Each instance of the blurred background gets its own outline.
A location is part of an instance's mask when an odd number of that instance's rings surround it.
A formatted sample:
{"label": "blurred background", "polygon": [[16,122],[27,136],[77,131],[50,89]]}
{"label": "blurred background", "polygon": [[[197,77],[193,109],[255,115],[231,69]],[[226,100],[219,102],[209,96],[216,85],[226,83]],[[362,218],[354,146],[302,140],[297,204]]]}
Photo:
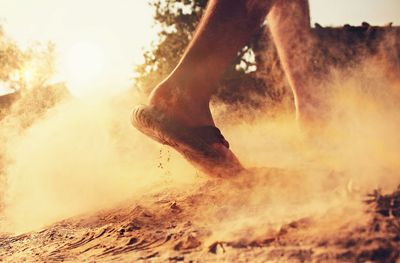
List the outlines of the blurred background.
{"label": "blurred background", "polygon": [[[183,49],[187,42],[186,37],[191,34],[207,1],[156,0],[146,1],[122,0],[116,1],[106,0],[102,1],[88,0],[84,1],[74,0],[0,0],[0,23],[3,29],[2,38],[9,38],[20,51],[31,53],[50,52],[52,57],[52,72],[45,78],[54,83],[65,83],[72,94],[78,97],[108,96],[132,87],[134,78],[143,73],[143,68],[135,72],[137,66],[150,62],[151,58],[144,59],[145,51],[154,50],[166,37],[166,32],[171,33],[175,22],[176,36],[183,37],[179,43],[175,43],[175,48]],[[391,22],[395,25],[400,24],[400,2],[396,0],[362,0],[348,1],[310,0],[312,24],[317,23],[323,26],[341,26],[345,24],[359,25],[365,20],[372,25],[383,26]],[[20,73],[10,72],[12,79],[23,78],[25,82],[32,82],[38,73],[37,62],[24,64]],[[8,93],[10,86],[3,83],[0,87],[0,94]],[[178,53],[167,62],[172,65],[176,62]],[[48,42],[52,42],[51,47],[47,48]],[[146,84],[153,85],[154,81]],[[172,12],[167,12],[168,7]],[[180,16],[179,9],[183,12]]]}

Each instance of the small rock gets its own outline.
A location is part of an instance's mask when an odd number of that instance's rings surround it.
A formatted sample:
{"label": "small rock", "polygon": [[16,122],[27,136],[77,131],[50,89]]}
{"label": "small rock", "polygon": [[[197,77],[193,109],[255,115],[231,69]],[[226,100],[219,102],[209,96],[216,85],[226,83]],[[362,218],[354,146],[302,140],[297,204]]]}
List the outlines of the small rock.
{"label": "small rock", "polygon": [[176,256],[174,257],[170,257],[169,260],[172,261],[176,261],[174,262],[179,261],[184,261],[184,256]]}
{"label": "small rock", "polygon": [[174,247],[174,249],[178,251],[181,250],[187,250],[196,248],[200,246],[201,244],[201,242],[194,236],[196,235],[189,235],[185,241],[181,241],[177,243]]}
{"label": "small rock", "polygon": [[152,214],[146,211],[145,211],[141,214],[145,217],[152,217]]}
{"label": "small rock", "polygon": [[136,238],[131,238],[128,243],[127,245],[132,245],[138,242],[138,239]]}
{"label": "small rock", "polygon": [[144,257],[141,257],[138,259],[143,260],[147,260],[152,258],[157,257],[159,256],[159,252],[155,252],[155,253],[150,254]]}
{"label": "small rock", "polygon": [[126,231],[128,232],[132,232],[132,231],[141,229],[141,227],[135,224],[131,224],[127,226]]}
{"label": "small rock", "polygon": [[209,252],[215,254],[221,253],[221,252],[225,253],[225,250],[222,243],[220,242],[217,242],[213,243],[213,244],[209,246]]}
{"label": "small rock", "polygon": [[182,209],[178,206],[176,202],[174,202],[170,205],[170,209],[171,209],[175,212],[182,212]]}

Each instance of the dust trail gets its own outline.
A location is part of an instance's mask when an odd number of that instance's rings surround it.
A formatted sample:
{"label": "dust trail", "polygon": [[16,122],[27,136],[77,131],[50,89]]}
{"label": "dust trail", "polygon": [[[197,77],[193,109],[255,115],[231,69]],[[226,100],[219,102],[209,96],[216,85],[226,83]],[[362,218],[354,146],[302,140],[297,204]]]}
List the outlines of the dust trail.
{"label": "dust trail", "polygon": [[[305,134],[300,132],[292,116],[279,115],[275,118],[262,118],[251,124],[245,123],[223,126],[223,131],[242,161],[251,167],[259,167],[253,172],[232,185],[228,183],[217,187],[216,193],[221,195],[219,206],[204,206],[204,216],[198,220],[209,222],[209,227],[214,230],[210,240],[236,240],[240,238],[255,238],[261,235],[267,235],[268,231],[277,230],[282,224],[303,218],[321,218],[320,222],[314,226],[315,231],[334,233],[335,229],[347,224],[360,224],[369,218],[364,213],[365,208],[362,203],[366,193],[378,188],[392,192],[400,182],[400,162],[398,158],[400,151],[400,118],[398,84],[387,79],[385,71],[374,59],[366,59],[362,64],[352,70],[334,71],[325,85],[323,97],[330,100],[323,101],[331,111],[324,113],[320,126]],[[220,123],[226,123],[226,116],[219,119]]]}
{"label": "dust trail", "polygon": [[[366,192],[378,187],[393,189],[400,180],[398,155],[400,147],[400,112],[398,108],[398,85],[386,80],[385,73],[380,71],[380,65],[368,61],[352,71],[341,71],[333,72],[331,79],[325,86],[324,98],[331,98],[326,103],[332,111],[322,113],[324,121],[314,133],[306,135],[300,133],[293,117],[282,114],[275,114],[276,118],[261,118],[253,122],[238,121],[234,115],[220,117],[216,108],[218,125],[231,143],[232,148],[246,166],[255,168],[248,174],[228,181],[213,180],[211,186],[204,188],[198,199],[199,208],[194,208],[196,221],[211,231],[213,240],[240,237],[254,238],[293,220],[305,217],[322,217],[333,210],[336,216],[324,221],[326,225],[344,224],[353,218],[364,219],[360,199]],[[7,178],[6,203],[4,213],[8,223],[4,228],[8,231],[23,231],[37,228],[67,217],[108,207],[127,199],[138,200],[148,191],[161,190],[165,185],[180,187],[188,196],[196,194],[186,186],[202,184],[206,176],[197,176],[197,172],[172,150],[160,159],[160,146],[140,134],[130,127],[129,112],[135,101],[126,96],[111,100],[86,103],[75,101],[67,101],[50,111],[45,117],[23,133],[18,133],[6,144],[11,162],[6,169]],[[161,159],[163,169],[158,168]]]}
{"label": "dust trail", "polygon": [[[195,171],[180,158],[171,156],[162,169],[157,165],[160,161],[160,146],[138,133],[130,126],[129,119],[131,101],[118,98],[110,101],[94,101],[89,103],[76,100],[65,101],[51,110],[40,120],[27,130],[14,136],[7,142],[7,156],[12,161],[6,168],[7,180],[6,184],[4,217],[7,221],[2,224],[3,231],[24,231],[34,229],[67,217],[104,208],[133,197],[140,198],[141,194],[157,189],[161,189],[166,180],[175,185],[185,184],[195,176]],[[172,178],[165,173],[167,172],[179,175]]]}

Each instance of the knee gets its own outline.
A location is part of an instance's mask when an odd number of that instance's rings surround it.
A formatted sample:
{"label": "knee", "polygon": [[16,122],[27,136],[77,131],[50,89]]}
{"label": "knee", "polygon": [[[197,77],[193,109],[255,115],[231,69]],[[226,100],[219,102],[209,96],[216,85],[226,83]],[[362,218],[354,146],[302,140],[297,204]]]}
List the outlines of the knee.
{"label": "knee", "polygon": [[237,0],[231,1],[233,0],[212,0],[208,3],[213,4],[226,4],[233,8],[241,9],[248,12],[249,13],[259,12],[267,9],[271,7],[277,0]]}
{"label": "knee", "polygon": [[271,7],[275,4],[276,0],[243,0],[246,9],[248,13],[253,14],[261,14],[266,15],[269,11]]}

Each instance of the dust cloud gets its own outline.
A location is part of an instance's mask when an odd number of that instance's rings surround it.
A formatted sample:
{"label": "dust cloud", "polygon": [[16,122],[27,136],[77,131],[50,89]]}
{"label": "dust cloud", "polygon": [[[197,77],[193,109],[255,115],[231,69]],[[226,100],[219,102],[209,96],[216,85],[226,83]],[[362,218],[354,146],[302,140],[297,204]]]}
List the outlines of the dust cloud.
{"label": "dust cloud", "polygon": [[311,133],[302,133],[291,114],[275,114],[275,118],[261,116],[255,121],[237,120],[235,114],[220,116],[218,108],[214,108],[217,124],[230,142],[233,150],[246,167],[250,167],[250,172],[227,180],[222,180],[200,175],[185,161],[173,151],[159,145],[135,131],[129,124],[130,107],[136,103],[127,96],[104,101],[85,102],[72,100],[62,102],[26,131],[18,133],[7,141],[6,153],[10,161],[7,166],[2,230],[21,232],[39,228],[65,218],[106,208],[127,200],[140,200],[145,194],[174,186],[189,196],[196,195],[198,207],[193,209],[197,222],[212,229],[212,239],[228,239],[234,236],[256,237],[277,228],[283,224],[301,218],[323,218],[328,212],[332,215],[329,220],[324,219],[320,227],[333,232],[333,227],[363,218],[362,198],[367,192],[379,187],[388,191],[396,187],[399,181],[400,115],[398,108],[398,82],[387,81],[386,73],[375,60],[367,60],[362,65],[349,71],[334,70],[324,86],[330,111],[324,112],[318,129]]}
{"label": "dust cloud", "polygon": [[[8,138],[6,151],[9,162],[5,170],[6,177],[3,215],[2,230],[20,232],[39,228],[51,223],[68,217],[109,207],[127,199],[140,198],[142,194],[161,189],[167,180],[178,186],[186,183],[197,174],[189,165],[155,143],[140,134],[130,126],[129,117],[132,102],[114,98],[114,101],[101,101],[83,102],[76,99],[65,101],[49,111],[43,118],[23,132],[14,132],[13,138]],[[172,177],[169,173],[180,175]],[[162,161],[165,167],[159,167]],[[16,128],[12,124],[9,129]],[[164,158],[169,158],[168,163]],[[168,153],[169,157],[164,157]]]}
{"label": "dust cloud", "polygon": [[[298,127],[292,115],[277,114],[275,118],[260,118],[256,122],[222,126],[223,132],[231,143],[233,149],[248,167],[254,167],[253,172],[231,183],[225,183],[218,192],[224,197],[219,206],[204,208],[202,220],[210,223],[209,227],[214,229],[210,240],[236,240],[240,237],[251,239],[268,235],[269,231],[278,231],[282,225],[301,219],[314,219],[314,230],[321,234],[333,234],[339,228],[346,225],[359,225],[369,219],[365,212],[366,208],[363,202],[367,194],[378,188],[385,192],[395,191],[400,181],[400,162],[398,158],[400,146],[400,136],[398,132],[400,125],[399,97],[398,93],[400,86],[387,78],[387,72],[375,58],[370,58],[351,70],[334,70],[325,84],[323,98],[330,98],[325,101],[328,111],[320,112],[319,121],[314,128],[305,132]],[[220,117],[219,122],[224,123],[227,119]]]}

